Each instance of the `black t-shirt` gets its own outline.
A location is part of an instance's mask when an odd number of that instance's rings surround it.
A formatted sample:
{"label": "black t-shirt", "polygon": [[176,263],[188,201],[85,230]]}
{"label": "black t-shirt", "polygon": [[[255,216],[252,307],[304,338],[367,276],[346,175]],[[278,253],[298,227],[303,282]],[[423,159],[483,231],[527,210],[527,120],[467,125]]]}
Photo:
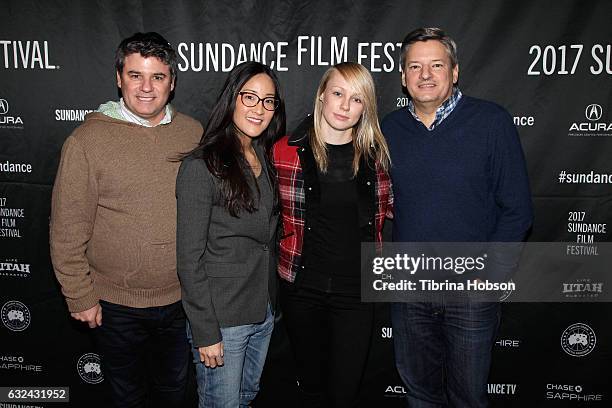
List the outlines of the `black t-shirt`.
{"label": "black t-shirt", "polygon": [[301,284],[307,287],[328,292],[351,293],[359,293],[361,240],[358,222],[358,201],[357,184],[352,167],[354,152],[353,142],[341,145],[327,145],[328,153],[328,168],[326,173],[318,172],[320,187],[320,199],[315,211],[307,216],[304,247],[307,251],[305,258],[306,269],[303,274]]}

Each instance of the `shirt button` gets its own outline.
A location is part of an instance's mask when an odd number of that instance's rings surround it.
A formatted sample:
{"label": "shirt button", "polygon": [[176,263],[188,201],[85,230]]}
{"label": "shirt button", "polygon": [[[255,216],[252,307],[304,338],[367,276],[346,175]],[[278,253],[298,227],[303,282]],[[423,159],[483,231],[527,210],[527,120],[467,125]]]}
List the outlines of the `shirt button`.
{"label": "shirt button", "polygon": [[369,180],[366,184],[369,186],[370,184],[371,186],[371,182]]}
{"label": "shirt button", "polygon": [[372,225],[372,221],[368,221],[368,225]]}
{"label": "shirt button", "polygon": [[311,191],[312,189],[312,187],[308,187],[308,190]]}
{"label": "shirt button", "polygon": [[267,244],[264,244],[263,246],[263,250],[266,251],[268,251],[269,248]]}

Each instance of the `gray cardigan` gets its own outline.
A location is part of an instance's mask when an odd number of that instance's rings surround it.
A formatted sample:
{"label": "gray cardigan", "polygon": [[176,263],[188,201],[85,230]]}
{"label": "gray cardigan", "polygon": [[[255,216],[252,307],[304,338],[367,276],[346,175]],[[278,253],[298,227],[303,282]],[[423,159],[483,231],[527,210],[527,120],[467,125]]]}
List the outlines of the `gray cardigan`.
{"label": "gray cardigan", "polygon": [[[191,326],[194,346],[199,347],[215,344],[222,340],[220,328],[261,322],[265,319],[268,301],[275,298],[276,284],[275,234],[278,216],[272,210],[272,194],[264,180],[260,203],[252,214],[242,210],[239,217],[232,217],[221,202],[218,181],[209,171],[204,161],[190,157],[183,160],[178,173],[176,189],[177,201],[177,269],[182,289],[182,302]],[[255,147],[262,166],[262,175],[271,183],[261,147]]]}

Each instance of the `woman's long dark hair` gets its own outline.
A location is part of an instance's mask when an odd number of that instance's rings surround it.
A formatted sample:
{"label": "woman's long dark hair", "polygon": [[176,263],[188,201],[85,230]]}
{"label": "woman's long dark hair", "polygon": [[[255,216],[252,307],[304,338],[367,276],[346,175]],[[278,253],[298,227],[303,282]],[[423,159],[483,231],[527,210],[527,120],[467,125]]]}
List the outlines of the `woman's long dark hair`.
{"label": "woman's long dark hair", "polygon": [[280,103],[276,109],[269,125],[254,142],[264,146],[265,154],[265,165],[270,176],[274,200],[274,209],[278,211],[278,192],[275,169],[271,162],[271,150],[274,142],[285,134],[286,120],[284,101],[281,94],[279,81],[273,71],[261,63],[249,61],[238,65],[230,72],[211,112],[208,123],[199,144],[190,154],[195,158],[204,160],[209,170],[219,181],[221,196],[225,206],[231,215],[237,217],[242,209],[251,212],[256,210],[256,200],[248,182],[249,178],[254,177],[242,152],[242,147],[233,120],[233,115],[238,95],[245,83],[257,74],[267,74],[274,83],[276,96]]}

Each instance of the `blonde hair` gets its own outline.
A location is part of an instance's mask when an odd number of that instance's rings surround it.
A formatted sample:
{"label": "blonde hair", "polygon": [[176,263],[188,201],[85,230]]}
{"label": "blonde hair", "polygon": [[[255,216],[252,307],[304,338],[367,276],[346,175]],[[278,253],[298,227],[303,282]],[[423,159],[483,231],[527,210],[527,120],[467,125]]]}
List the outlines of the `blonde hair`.
{"label": "blonde hair", "polygon": [[357,174],[361,158],[372,158],[381,166],[384,171],[388,171],[390,166],[390,158],[388,148],[380,128],[378,119],[376,98],[374,82],[368,70],[360,64],[352,62],[343,62],[328,69],[321,78],[316,94],[314,106],[314,127],[309,136],[310,142],[318,168],[323,173],[327,172],[328,160],[326,144],[321,131],[321,124],[323,120],[323,103],[320,97],[325,92],[329,79],[333,72],[337,72],[361,95],[364,107],[361,117],[352,130],[352,136],[354,144],[353,175]]}

